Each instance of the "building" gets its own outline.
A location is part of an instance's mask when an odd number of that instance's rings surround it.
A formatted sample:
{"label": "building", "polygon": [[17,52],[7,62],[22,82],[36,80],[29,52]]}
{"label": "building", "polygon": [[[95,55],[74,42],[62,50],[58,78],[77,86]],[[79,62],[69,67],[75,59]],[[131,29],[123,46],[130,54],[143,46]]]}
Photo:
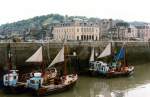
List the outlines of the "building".
{"label": "building", "polygon": [[129,24],[128,28],[126,29],[125,38],[129,40],[135,39],[138,38],[138,29],[133,25]]}
{"label": "building", "polygon": [[100,35],[101,39],[103,39],[107,38],[108,34],[109,34],[110,30],[114,24],[113,20],[111,19],[102,19],[99,24],[100,28],[100,33],[101,31]]}
{"label": "building", "polygon": [[116,31],[115,32],[117,37],[116,38],[116,39],[121,40],[139,40],[144,41],[142,40],[146,41],[149,41],[150,39],[150,24],[148,24],[134,25],[132,24],[121,22],[117,24],[116,25]]}
{"label": "building", "polygon": [[138,29],[137,33],[138,31],[138,38],[143,39],[145,41],[149,41],[150,39],[150,24],[144,23],[146,24],[141,25],[137,25],[136,28]]}
{"label": "building", "polygon": [[86,41],[95,40],[93,41],[99,40],[100,30],[99,25],[96,23],[91,22],[83,20],[79,20],[75,19],[77,20],[68,21],[62,22],[64,23],[59,23],[53,24],[53,30],[52,32],[54,41],[55,40],[60,40],[60,41],[64,39],[65,36],[67,38],[67,40],[71,40]]}
{"label": "building", "polygon": [[118,40],[130,40],[134,39],[138,37],[138,32],[137,34],[138,30],[135,26],[125,22],[118,22],[120,23],[115,23],[117,24],[113,27],[115,28],[111,28],[113,29],[111,30],[113,34],[113,39]]}

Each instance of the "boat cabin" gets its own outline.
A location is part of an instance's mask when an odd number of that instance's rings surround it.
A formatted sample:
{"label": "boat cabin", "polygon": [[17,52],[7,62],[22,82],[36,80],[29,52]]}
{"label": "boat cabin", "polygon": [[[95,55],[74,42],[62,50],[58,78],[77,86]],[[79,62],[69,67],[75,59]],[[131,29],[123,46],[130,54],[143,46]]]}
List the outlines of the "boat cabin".
{"label": "boat cabin", "polygon": [[90,65],[90,70],[94,70],[94,71],[98,72],[101,71],[99,72],[104,73],[108,71],[109,69],[109,68],[108,64],[105,63],[101,61],[93,61],[95,62],[91,62]]}
{"label": "boat cabin", "polygon": [[4,86],[11,86],[15,87],[17,84],[18,80],[18,76],[17,71],[19,70],[10,70],[8,74],[6,74],[3,76],[3,80]]}
{"label": "boat cabin", "polygon": [[32,77],[28,80],[27,81],[27,86],[30,88],[37,90],[40,88],[43,82],[42,74],[40,73],[34,73],[33,76],[34,77]]}

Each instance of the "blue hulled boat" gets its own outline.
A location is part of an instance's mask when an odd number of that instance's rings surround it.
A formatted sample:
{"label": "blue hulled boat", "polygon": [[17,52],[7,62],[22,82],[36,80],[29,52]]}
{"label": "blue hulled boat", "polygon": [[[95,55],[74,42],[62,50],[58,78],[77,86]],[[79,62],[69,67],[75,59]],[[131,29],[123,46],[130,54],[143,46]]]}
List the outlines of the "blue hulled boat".
{"label": "blue hulled boat", "polygon": [[90,70],[89,68],[90,73],[95,74],[95,73],[101,75],[108,77],[112,77],[125,76],[132,75],[134,70],[134,66],[129,65],[127,62],[126,57],[126,53],[124,45],[122,47],[117,54],[112,56],[111,43],[109,43],[104,50],[100,55],[98,58],[102,58],[105,57],[110,56],[112,57],[112,61],[111,62],[95,61],[94,59],[94,51],[92,51],[93,54],[91,54],[90,63]]}

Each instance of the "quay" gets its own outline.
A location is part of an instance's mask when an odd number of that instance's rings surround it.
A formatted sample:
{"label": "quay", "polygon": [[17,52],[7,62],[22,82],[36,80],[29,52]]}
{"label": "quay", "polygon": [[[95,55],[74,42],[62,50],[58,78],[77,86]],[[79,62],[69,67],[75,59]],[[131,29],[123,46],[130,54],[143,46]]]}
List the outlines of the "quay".
{"label": "quay", "polygon": [[[40,46],[41,45],[43,45],[45,51],[43,52],[44,56],[45,64],[47,64],[47,65],[52,61],[63,45],[61,41],[59,42],[54,41],[51,41],[47,42],[35,42],[37,43],[30,42],[26,42],[10,43],[11,47],[12,56],[12,62],[15,67],[22,71],[24,71],[28,70],[27,68],[32,68],[36,67],[31,64],[29,64],[25,63],[25,60],[35,52]],[[75,68],[76,67],[78,68],[78,72],[83,71],[84,71],[85,68],[88,68],[88,62],[91,52],[91,48],[94,47],[97,54],[100,54],[107,44],[111,42],[112,41],[69,41],[67,42],[70,54],[76,51],[77,57],[75,58],[70,59],[72,60],[73,64],[76,64]],[[150,59],[150,46],[150,42],[138,41],[113,41],[112,44],[113,44],[113,48],[120,48],[124,42],[125,43],[126,43],[127,52],[128,60],[131,64],[141,64],[148,63]],[[7,68],[7,44],[10,42],[1,42],[0,45],[0,68],[4,69],[5,71]]]}

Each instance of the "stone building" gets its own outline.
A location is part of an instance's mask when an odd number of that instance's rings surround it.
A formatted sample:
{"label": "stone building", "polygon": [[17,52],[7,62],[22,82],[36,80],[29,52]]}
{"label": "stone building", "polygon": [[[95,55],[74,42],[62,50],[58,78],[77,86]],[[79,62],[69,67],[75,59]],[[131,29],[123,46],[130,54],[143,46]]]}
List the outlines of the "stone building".
{"label": "stone building", "polygon": [[130,40],[138,38],[138,29],[133,25],[129,24],[129,25],[126,31],[125,36],[126,39]]}
{"label": "stone building", "polygon": [[145,23],[144,25],[138,25],[135,27],[139,30],[137,31],[138,33],[138,38],[143,39],[145,41],[146,41],[150,40],[150,24]]}
{"label": "stone building", "polygon": [[124,22],[118,24],[120,25],[117,25],[116,23],[115,29],[116,29],[114,33],[113,34],[118,37],[114,37],[119,40],[139,40],[144,41],[142,40],[146,41],[150,40],[150,25],[148,24],[135,25],[127,23],[122,23]]}
{"label": "stone building", "polygon": [[66,40],[71,40],[86,41],[95,40],[93,41],[99,40],[100,30],[99,25],[96,23],[91,22],[87,21],[79,20],[73,20],[71,21],[66,21],[62,23],[57,23],[53,25],[53,30],[52,32],[54,41],[55,40],[60,40],[60,41],[64,39],[65,36],[68,39]]}
{"label": "stone building", "polygon": [[100,36],[102,40],[103,38],[103,40],[108,37],[108,35],[111,29],[114,24],[113,20],[111,19],[102,19],[99,24],[100,28],[100,33],[101,31]]}

